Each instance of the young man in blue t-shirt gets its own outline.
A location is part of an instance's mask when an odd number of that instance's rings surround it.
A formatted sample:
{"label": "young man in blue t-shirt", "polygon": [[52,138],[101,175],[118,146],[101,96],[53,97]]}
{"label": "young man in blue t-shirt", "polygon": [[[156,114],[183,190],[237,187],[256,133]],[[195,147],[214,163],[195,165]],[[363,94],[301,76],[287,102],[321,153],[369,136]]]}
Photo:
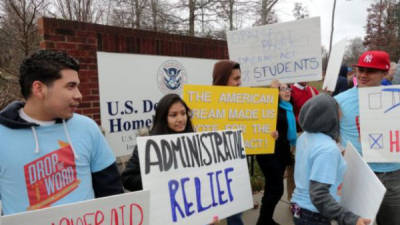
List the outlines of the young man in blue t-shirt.
{"label": "young man in blue t-shirt", "polygon": [[[381,51],[365,51],[360,57],[356,66],[356,74],[358,86],[348,90],[336,96],[335,97],[342,111],[343,115],[340,124],[340,131],[341,141],[344,146],[349,140],[362,155],[360,140],[359,111],[358,88],[368,87],[372,87],[381,85],[381,81],[388,72],[390,68],[390,61],[388,53]],[[369,163],[369,165],[383,183],[387,189],[387,191],[377,216],[377,221],[378,225],[389,225],[400,224],[400,163]]]}
{"label": "young man in blue t-shirt", "polygon": [[46,50],[41,50],[23,61],[20,68],[20,86],[25,102],[13,102],[0,112],[0,195],[4,215],[31,210],[101,197],[121,193],[123,191],[115,161],[115,157],[95,122],[87,117],[74,113],[81,101],[82,96],[78,88],[80,82],[78,74],[79,66],[77,61],[64,53]]}

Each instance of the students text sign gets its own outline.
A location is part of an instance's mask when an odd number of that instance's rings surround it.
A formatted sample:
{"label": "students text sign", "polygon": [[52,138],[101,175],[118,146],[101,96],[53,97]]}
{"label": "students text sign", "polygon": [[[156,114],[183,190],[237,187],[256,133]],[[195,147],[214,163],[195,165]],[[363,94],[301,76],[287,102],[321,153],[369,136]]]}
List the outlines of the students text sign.
{"label": "students text sign", "polygon": [[113,224],[132,225],[149,225],[149,201],[150,195],[149,191],[140,191],[108,197],[59,206],[36,210],[2,217],[2,225],[87,225],[109,225]]}
{"label": "students text sign", "polygon": [[277,110],[278,100],[278,89],[239,87],[215,86],[184,85],[183,97],[185,101],[191,109],[193,114],[192,121],[196,131],[210,131],[230,129],[240,129],[243,131],[245,148],[247,154],[265,154],[274,152],[275,141],[270,134],[276,129]]}
{"label": "students text sign", "polygon": [[359,88],[359,99],[360,121],[360,132],[361,142],[364,159],[368,162],[400,162],[400,119],[399,115],[400,111],[400,85],[394,86],[383,86],[368,88]]}
{"label": "students text sign", "polygon": [[151,191],[150,206],[151,225],[180,224],[203,225],[211,222],[214,216],[224,218],[253,207],[253,203],[248,171],[241,131],[232,131],[192,133],[144,137],[138,137],[138,148],[143,188]]}
{"label": "students text sign", "polygon": [[303,81],[322,80],[321,70],[321,45],[320,18],[312,18],[298,21],[261,26],[242,30],[227,32],[227,39],[230,59],[239,62],[241,67],[243,86],[257,86],[268,85],[273,79],[277,79],[285,83]]}

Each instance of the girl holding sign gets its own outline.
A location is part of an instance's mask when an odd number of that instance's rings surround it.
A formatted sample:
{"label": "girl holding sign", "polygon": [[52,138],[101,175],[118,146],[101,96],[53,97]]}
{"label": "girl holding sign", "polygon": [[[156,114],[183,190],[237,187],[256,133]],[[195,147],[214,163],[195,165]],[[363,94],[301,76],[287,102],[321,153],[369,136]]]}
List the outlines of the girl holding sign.
{"label": "girl holding sign", "polygon": [[334,98],[325,94],[321,94],[306,102],[302,108],[299,115],[299,121],[300,125],[305,132],[299,137],[297,142],[295,172],[295,181],[296,187],[292,199],[291,199],[295,225],[330,225],[332,220],[336,220],[339,225],[367,225],[372,221],[360,217],[340,206],[338,202],[340,197],[341,185],[346,167],[345,161],[337,144],[339,137],[339,124],[340,114],[339,107]]}
{"label": "girl holding sign", "polygon": [[265,185],[263,198],[257,225],[275,225],[279,224],[275,222],[272,217],[276,206],[282,196],[284,191],[283,176],[287,166],[293,163],[293,160],[291,155],[290,148],[295,146],[297,137],[295,116],[293,112],[293,107],[290,102],[291,94],[291,90],[287,84],[280,84],[277,80],[271,84],[271,87],[279,88],[279,103],[277,119],[277,131],[273,132],[272,135],[276,140],[275,149],[274,154],[261,155],[257,155],[256,158],[259,165],[265,178]]}
{"label": "girl holding sign", "polygon": [[[167,94],[159,101],[153,121],[153,126],[150,131],[150,135],[160,135],[180,133],[194,132],[194,131],[190,117],[190,110],[184,101],[176,94]],[[122,179],[123,185],[126,189],[130,191],[134,191],[141,190],[142,186],[138,152],[137,146],[136,146],[132,155],[127,164],[125,169],[122,174]],[[218,224],[218,217],[214,217],[212,225]]]}
{"label": "girl holding sign", "polygon": [[[184,101],[176,94],[167,94],[160,100],[156,109],[155,115],[153,121],[153,126],[150,131],[150,135],[161,135],[179,133],[194,132],[191,120],[190,119],[190,110]],[[134,191],[141,190],[142,188],[139,160],[137,146],[136,146],[131,157],[128,162],[125,169],[122,174],[122,179],[123,185],[126,189],[130,191]]]}

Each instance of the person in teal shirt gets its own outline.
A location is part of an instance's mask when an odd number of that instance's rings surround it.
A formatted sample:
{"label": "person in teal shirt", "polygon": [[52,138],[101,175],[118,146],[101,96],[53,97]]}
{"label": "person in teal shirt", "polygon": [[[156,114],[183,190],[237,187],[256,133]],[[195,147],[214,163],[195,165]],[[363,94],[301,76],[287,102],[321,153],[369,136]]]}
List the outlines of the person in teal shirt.
{"label": "person in teal shirt", "polygon": [[[343,113],[343,117],[340,123],[340,135],[342,144],[344,147],[349,140],[362,156],[360,137],[359,103],[358,88],[371,87],[380,86],[382,80],[388,72],[390,68],[390,61],[388,53],[381,51],[365,51],[360,57],[357,65],[355,65],[356,69],[356,74],[358,86],[341,93],[335,97]],[[400,163],[369,163],[369,165],[387,189],[386,193],[376,218],[378,225],[389,225],[400,224]]]}

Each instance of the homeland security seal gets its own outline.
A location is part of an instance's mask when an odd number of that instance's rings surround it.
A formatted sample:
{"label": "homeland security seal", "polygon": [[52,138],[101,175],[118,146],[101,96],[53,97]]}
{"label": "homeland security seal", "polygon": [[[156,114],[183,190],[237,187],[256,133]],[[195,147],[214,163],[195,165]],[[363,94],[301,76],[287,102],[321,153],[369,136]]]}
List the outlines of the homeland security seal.
{"label": "homeland security seal", "polygon": [[157,72],[157,80],[158,86],[160,90],[163,94],[173,93],[180,94],[183,86],[187,81],[187,74],[186,70],[180,62],[176,60],[168,60],[163,63],[162,63]]}

